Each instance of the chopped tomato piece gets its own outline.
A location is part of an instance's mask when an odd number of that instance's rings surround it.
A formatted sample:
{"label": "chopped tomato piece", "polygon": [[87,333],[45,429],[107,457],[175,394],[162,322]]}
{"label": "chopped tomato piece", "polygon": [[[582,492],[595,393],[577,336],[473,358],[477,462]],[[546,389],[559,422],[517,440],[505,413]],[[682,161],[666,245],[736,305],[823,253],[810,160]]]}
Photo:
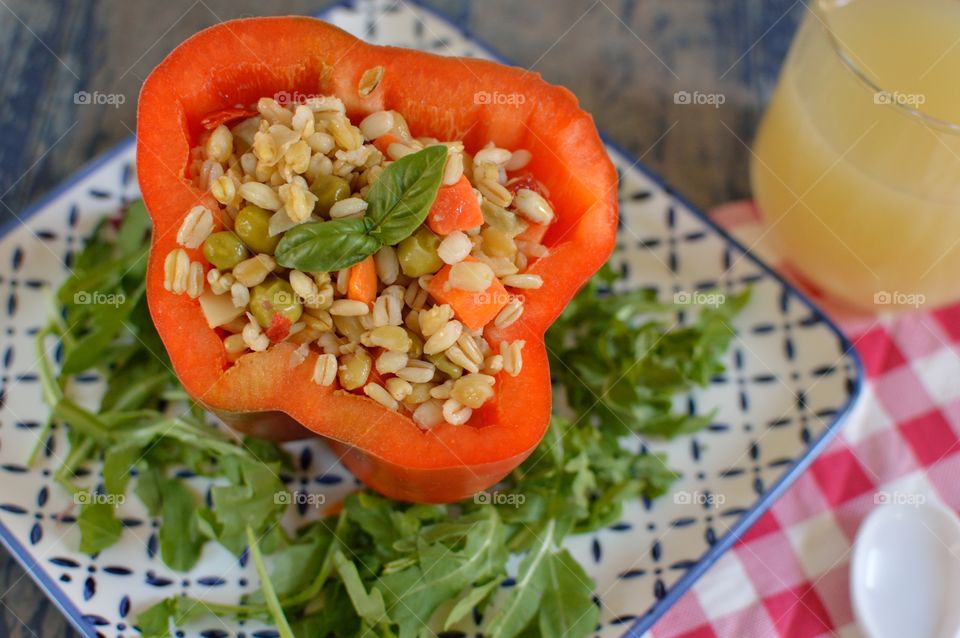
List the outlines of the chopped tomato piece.
{"label": "chopped tomato piece", "polygon": [[201,124],[205,130],[211,130],[217,128],[218,126],[235,120],[247,118],[258,114],[255,109],[239,108],[225,108],[211,113],[205,116],[201,120]]}
{"label": "chopped tomato piece", "polygon": [[511,193],[515,194],[521,189],[528,189],[538,193],[545,198],[549,199],[547,189],[543,186],[541,182],[534,177],[529,172],[513,177],[508,180],[505,186]]}
{"label": "chopped tomato piece", "polygon": [[270,341],[275,343],[283,340],[288,336],[291,326],[291,321],[286,317],[279,313],[273,313],[271,320],[271,324],[265,332]]}

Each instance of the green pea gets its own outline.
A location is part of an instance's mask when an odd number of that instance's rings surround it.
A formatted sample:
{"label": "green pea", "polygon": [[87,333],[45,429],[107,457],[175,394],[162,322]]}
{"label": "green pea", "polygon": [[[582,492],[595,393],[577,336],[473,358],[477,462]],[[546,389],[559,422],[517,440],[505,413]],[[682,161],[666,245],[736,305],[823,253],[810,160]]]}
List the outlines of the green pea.
{"label": "green pea", "polygon": [[321,216],[327,216],[334,203],[347,198],[351,196],[351,188],[349,182],[341,177],[330,175],[319,175],[310,186],[310,190],[318,199],[314,208],[314,214]]}
{"label": "green pea", "polygon": [[432,355],[427,355],[427,359],[434,364],[437,370],[445,374],[451,379],[455,380],[461,378],[463,371],[462,367],[451,362],[446,356],[441,353]]}
{"label": "green pea", "polygon": [[270,238],[269,231],[269,221],[271,213],[259,207],[252,205],[248,205],[239,211],[235,220],[234,229],[236,233],[250,249],[258,253],[273,254],[280,239],[279,235]]}
{"label": "green pea", "polygon": [[302,316],[302,305],[287,281],[271,276],[262,283],[256,286],[251,290],[249,307],[250,311],[261,327],[268,328],[272,325],[274,314],[279,314],[289,320],[292,325]]}
{"label": "green pea", "polygon": [[220,270],[227,270],[232,268],[249,256],[249,252],[243,242],[233,233],[229,231],[220,231],[208,236],[203,245],[203,253],[208,262]]}
{"label": "green pea", "polygon": [[514,213],[510,212],[503,208],[484,200],[481,206],[484,222],[487,226],[498,229],[511,238],[512,238],[523,232],[529,226],[526,222]]}
{"label": "green pea", "polygon": [[407,333],[410,338],[410,347],[408,350],[409,357],[415,359],[419,358],[422,354],[424,342],[423,338],[414,331],[407,329]]}
{"label": "green pea", "polygon": [[371,357],[365,350],[359,349],[356,351],[346,355],[341,359],[341,364],[338,370],[338,375],[341,387],[347,390],[355,390],[365,385],[370,374],[373,362]]}
{"label": "green pea", "polygon": [[403,273],[410,277],[416,277],[437,272],[444,264],[438,254],[438,247],[440,243],[440,239],[426,227],[422,227],[412,235],[401,241],[397,249],[397,256]]}

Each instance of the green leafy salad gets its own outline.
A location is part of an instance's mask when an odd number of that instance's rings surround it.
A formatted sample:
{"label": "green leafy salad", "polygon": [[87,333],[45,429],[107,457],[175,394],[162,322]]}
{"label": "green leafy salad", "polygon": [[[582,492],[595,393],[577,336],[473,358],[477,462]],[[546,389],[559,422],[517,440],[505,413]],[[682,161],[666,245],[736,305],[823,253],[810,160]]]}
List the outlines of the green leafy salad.
{"label": "green leafy salad", "polygon": [[[172,570],[191,570],[207,542],[218,543],[240,557],[246,551],[260,578],[260,589],[232,606],[174,596],[139,612],[136,626],[149,638],[165,637],[185,622],[207,614],[272,622],[282,638],[373,636],[414,637],[452,631],[461,620],[474,618],[488,636],[584,637],[595,629],[600,612],[593,599],[594,582],[561,543],[565,538],[616,523],[626,502],[663,495],[676,476],[660,455],[643,452],[627,435],[670,437],[707,425],[710,415],[691,416],[673,411],[674,397],[722,372],[721,358],[733,336],[730,319],[746,304],[748,293],[729,298],[720,307],[702,308],[691,323],[676,325],[677,307],[658,303],[652,291],[609,294],[616,275],[607,268],[580,292],[546,336],[558,403],[566,405],[532,455],[489,494],[452,505],[414,505],[395,502],[364,490],[347,496],[338,511],[291,531],[279,524],[291,502],[281,475],[294,473],[285,449],[262,439],[240,438],[209,420],[181,389],[149,316],[144,288],[150,225],[144,205],[136,201],[120,219],[103,219],[72,265],[74,274],[58,291],[52,320],[36,337],[43,394],[53,411],[33,458],[42,454],[54,424],[66,430],[70,451],[54,476],[79,502],[80,551],[93,555],[117,542],[124,528],[116,509],[130,489],[158,521],[159,556]],[[104,378],[107,389],[95,410],[70,398],[74,377],[93,372]],[[102,462],[103,483],[92,493],[78,485],[77,472],[89,462]],[[184,478],[195,475],[215,479],[207,500]],[[59,347],[62,355],[58,373],[51,353]],[[500,586],[508,576],[516,580],[509,590]],[[89,303],[91,294],[113,303]]]}

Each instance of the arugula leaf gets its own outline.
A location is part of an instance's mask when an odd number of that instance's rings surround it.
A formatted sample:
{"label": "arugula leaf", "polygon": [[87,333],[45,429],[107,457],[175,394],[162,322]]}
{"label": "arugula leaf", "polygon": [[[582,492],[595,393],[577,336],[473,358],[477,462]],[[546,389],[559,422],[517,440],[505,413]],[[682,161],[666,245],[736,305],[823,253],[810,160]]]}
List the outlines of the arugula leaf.
{"label": "arugula leaf", "polygon": [[[142,635],[146,638],[166,638],[174,635],[174,629],[194,619],[206,614],[212,614],[225,617],[232,616],[244,618],[248,617],[248,610],[244,606],[222,604],[206,601],[184,596],[174,596],[161,601],[138,614],[137,625]],[[265,612],[257,617],[265,617]]]}
{"label": "arugula leaf", "polygon": [[[96,314],[97,319],[91,331],[78,339],[74,347],[69,350],[64,359],[62,374],[74,374],[95,366],[102,360],[102,353],[115,339],[124,326],[124,322],[145,293],[145,284],[141,284],[127,296],[111,298],[117,303],[98,307]],[[80,293],[85,294],[91,301],[86,303],[97,303],[99,291]]]}
{"label": "arugula leaf", "polygon": [[393,622],[397,624],[401,638],[417,635],[423,625],[443,603],[454,598],[466,587],[478,579],[485,579],[502,572],[507,555],[503,546],[503,527],[496,508],[486,508],[471,515],[461,517],[457,520],[440,522],[423,528],[416,538],[417,563],[399,571],[381,575],[378,581],[383,590],[388,612]]}
{"label": "arugula leaf", "polygon": [[331,581],[330,586],[324,589],[322,593],[316,600],[313,612],[293,621],[291,626],[295,635],[301,638],[340,636],[362,636],[361,620],[353,606],[352,602],[342,581]]}
{"label": "arugula leaf", "polygon": [[273,527],[287,507],[282,499],[276,497],[285,489],[278,476],[279,465],[264,465],[255,459],[224,459],[223,470],[234,473],[231,485],[212,487],[211,493],[218,530],[218,541],[237,555],[241,554],[246,544],[246,528],[251,526],[256,534],[261,534]]}
{"label": "arugula leaf", "polygon": [[537,613],[539,604],[545,585],[546,568],[551,559],[551,552],[554,543],[555,521],[551,520],[547,524],[543,534],[539,538],[537,542],[529,551],[519,565],[515,586],[508,599],[503,605],[497,608],[489,620],[488,631],[491,635],[512,638],[520,634]]}
{"label": "arugula leaf", "polygon": [[[314,532],[275,552],[272,556],[272,566],[270,581],[279,598],[291,597],[306,590],[310,585],[317,574],[321,572],[327,552],[334,540],[331,530],[322,526],[315,526]],[[262,592],[256,592],[246,597],[244,602],[248,604],[264,604]]]}
{"label": "arugula leaf", "polygon": [[593,601],[594,582],[586,573],[581,565],[574,560],[567,550],[563,549],[551,555],[544,565],[544,591],[540,602],[539,625],[540,635],[544,638],[564,638],[568,636],[585,636],[595,631],[599,618],[599,607]]}
{"label": "arugula leaf", "polygon": [[369,233],[384,245],[394,245],[411,235],[424,221],[435,199],[442,182],[444,167],[448,153],[446,147],[436,144],[406,156],[388,165],[369,191],[366,198],[368,203],[365,219],[369,224]]}
{"label": "arugula leaf", "polygon": [[209,608],[194,599],[178,596],[165,599],[140,613],[137,617],[137,625],[143,638],[166,638],[171,635],[171,624],[175,627],[181,626],[193,619],[209,612]]}
{"label": "arugula leaf", "polygon": [[686,418],[672,414],[673,396],[692,387],[705,384],[723,369],[719,360],[735,334],[731,319],[749,300],[749,290],[728,298],[719,307],[704,309],[693,324],[681,327],[676,320],[677,307],[659,303],[653,290],[640,290],[614,295],[601,291],[601,286],[607,289],[617,276],[606,265],[596,279],[585,286],[547,333],[546,341],[553,374],[564,388],[566,402],[572,411],[605,431],[618,435],[639,434],[669,437],[699,429],[708,423],[705,418]]}
{"label": "arugula leaf", "polygon": [[375,626],[382,622],[386,616],[386,611],[384,599],[380,590],[375,588],[368,592],[361,578],[355,563],[347,559],[340,550],[335,550],[333,554],[333,564],[341,578],[355,610],[362,620],[366,621],[371,626]]}
{"label": "arugula leaf", "polygon": [[369,233],[368,225],[363,218],[344,218],[326,221],[301,224],[287,231],[277,246],[275,256],[281,266],[308,271],[335,271],[357,263],[376,252],[382,245],[378,238]]}
{"label": "arugula leaf", "polygon": [[[392,502],[378,495],[370,493],[359,493],[348,498],[345,505],[351,521],[356,522],[359,527],[370,536],[375,546],[384,549],[384,553],[389,555],[397,539],[405,539],[410,543],[420,530],[424,521],[440,519],[446,515],[445,509],[439,506],[421,505],[412,507],[406,510],[399,510],[393,506]],[[415,543],[409,546],[411,550],[415,549]]]}
{"label": "arugula leaf", "polygon": [[193,568],[199,558],[205,540],[200,531],[194,494],[180,480],[168,479],[162,485],[161,525],[158,534],[162,560],[171,568],[180,571],[187,571]]}
{"label": "arugula leaf", "polygon": [[[162,398],[162,394],[170,384],[170,371],[168,362],[153,354],[159,351],[144,352],[145,343],[138,340],[131,345],[138,350],[118,363],[107,381],[107,386],[100,407],[102,411],[126,412],[143,408],[154,409],[159,408]],[[142,332],[138,331],[137,339],[142,339]],[[161,344],[159,352],[164,352]]]}
{"label": "arugula leaf", "polygon": [[139,441],[128,441],[116,445],[107,449],[104,454],[103,470],[104,486],[109,494],[117,495],[124,494],[131,477],[131,469],[141,455],[143,448]]}
{"label": "arugula leaf", "polygon": [[116,236],[115,245],[120,252],[125,255],[140,254],[143,247],[149,236],[151,225],[148,211],[142,200],[137,200],[128,205]]}
{"label": "arugula leaf", "polygon": [[93,502],[83,506],[77,520],[81,535],[80,551],[89,554],[95,554],[112,545],[119,539],[123,528],[122,522],[116,516],[114,506],[104,502]]}
{"label": "arugula leaf", "polygon": [[160,470],[154,467],[148,467],[141,472],[136,483],[135,492],[137,496],[147,509],[149,514],[155,517],[159,515],[162,504],[162,486],[164,480]]}
{"label": "arugula leaf", "polygon": [[476,607],[489,597],[491,593],[495,591],[499,584],[498,580],[492,580],[482,584],[477,584],[467,588],[447,615],[443,625],[444,630],[448,630],[457,623],[459,622]]}
{"label": "arugula leaf", "polygon": [[97,443],[105,444],[109,442],[110,435],[106,425],[100,418],[68,398],[61,398],[52,407],[53,415],[71,427],[76,436],[87,437]]}
{"label": "arugula leaf", "polygon": [[[57,292],[57,299],[71,315],[84,316],[97,309],[90,302],[94,291],[107,294],[117,289],[122,283],[123,277],[138,260],[142,260],[148,252],[145,245],[140,252],[133,254],[116,254],[112,244],[104,244],[95,236],[91,242],[77,257],[73,272]],[[97,233],[103,233],[102,229],[98,228]]]}
{"label": "arugula leaf", "polygon": [[248,526],[246,530],[246,537],[254,564],[261,581],[264,595],[271,616],[277,628],[280,638],[295,638],[271,583],[257,539],[252,528]]}

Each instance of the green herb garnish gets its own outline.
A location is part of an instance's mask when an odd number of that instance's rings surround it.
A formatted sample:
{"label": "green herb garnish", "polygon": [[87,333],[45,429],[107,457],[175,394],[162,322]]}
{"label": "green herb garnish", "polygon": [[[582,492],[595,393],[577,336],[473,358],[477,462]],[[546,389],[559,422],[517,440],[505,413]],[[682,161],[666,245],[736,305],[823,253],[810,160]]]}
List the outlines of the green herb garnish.
{"label": "green herb garnish", "polygon": [[[423,635],[428,621],[436,631],[451,629],[478,609],[488,635],[566,637],[590,635],[600,614],[592,598],[594,583],[561,544],[567,536],[601,528],[619,520],[625,502],[662,495],[676,477],[660,455],[636,452],[622,445],[624,434],[671,436],[703,426],[710,418],[672,412],[673,397],[707,381],[722,370],[719,360],[733,334],[728,321],[746,302],[747,294],[732,297],[720,307],[703,309],[691,325],[675,326],[677,307],[658,303],[652,293],[600,294],[615,278],[608,269],[582,291],[547,335],[553,370],[575,420],[556,416],[534,454],[497,486],[468,501],[446,506],[402,504],[365,491],[348,496],[339,514],[310,522],[291,535],[279,523],[290,500],[277,473],[290,462],[282,448],[251,437],[242,441],[204,422],[202,411],[188,400],[172,372],[148,314],[142,288],[147,225],[142,205],[134,204],[118,232],[103,222],[75,261],[76,273],[57,294],[61,310],[37,338],[41,386],[56,423],[68,427],[70,452],[55,477],[78,496],[82,552],[95,553],[115,543],[123,531],[111,500],[126,494],[136,469],[135,494],[160,521],[159,542],[163,562],[180,571],[194,566],[205,542],[216,541],[237,554],[249,548],[262,588],[233,606],[176,596],[138,613],[138,628],[146,638],[169,637],[171,628],[206,614],[271,621],[284,638],[372,635],[411,638]],[[386,182],[411,195],[381,194],[368,212],[363,234],[378,245],[422,224],[429,188],[406,169]],[[104,374],[109,389],[97,410],[84,409],[66,392],[72,375],[92,369]],[[74,484],[74,473],[83,463],[103,458],[104,491],[93,495]],[[209,508],[177,470],[218,478],[210,493]],[[57,375],[47,353],[51,337],[57,337],[71,366]],[[513,588],[501,589],[510,559],[519,559]],[[124,308],[85,302],[110,296]]]}
{"label": "green herb garnish", "polygon": [[367,196],[368,208],[364,219],[371,223],[369,233],[384,245],[395,245],[413,233],[424,221],[435,199],[442,181],[447,152],[446,146],[430,146],[390,164],[372,186]]}
{"label": "green herb garnish", "polygon": [[[188,570],[194,566],[206,541],[217,540],[239,554],[245,548],[245,527],[251,524],[258,533],[276,526],[285,508],[274,504],[276,494],[285,489],[277,474],[287,455],[270,443],[245,444],[229,433],[205,423],[201,409],[185,399],[149,315],[143,285],[149,241],[149,219],[141,202],[130,205],[118,229],[107,218],[98,224],[84,249],[75,256],[72,275],[55,295],[60,305],[51,323],[36,336],[38,366],[44,398],[52,407],[51,421],[43,428],[33,458],[43,452],[53,421],[68,427],[70,452],[54,478],[76,496],[81,551],[94,554],[118,541],[123,525],[114,512],[123,500],[134,468],[139,474],[136,492],[152,514],[162,519],[158,535],[161,557],[173,569]],[[74,375],[95,371],[106,377],[107,388],[97,411],[86,409],[67,395]],[[172,473],[182,468],[203,476],[226,478],[228,483],[212,488],[214,508],[202,507],[195,491]],[[84,462],[100,458],[103,462],[103,490],[92,493],[74,484],[75,473]],[[57,376],[50,359],[52,335],[63,346],[63,363]]]}
{"label": "green herb garnish", "polygon": [[704,386],[724,369],[720,361],[734,335],[731,325],[732,319],[749,300],[749,289],[740,294],[731,296],[718,306],[701,308],[695,322],[682,326],[675,316],[678,311],[690,311],[691,307],[659,303],[653,290],[636,290],[620,294],[599,294],[600,288],[609,289],[618,278],[613,270],[606,265],[575,299],[548,332],[546,338],[552,373],[564,389],[567,403],[578,416],[593,421],[603,432],[619,436],[635,434],[669,437],[698,430],[708,424],[712,415],[689,415],[671,411],[674,396],[694,386]]}
{"label": "green herb garnish", "polygon": [[311,272],[333,272],[359,262],[379,250],[381,243],[369,233],[367,224],[361,218],[351,218],[301,224],[287,231],[278,245],[275,255],[278,263],[285,267]]}
{"label": "green herb garnish", "polygon": [[435,199],[442,180],[447,151],[444,146],[431,146],[393,162],[383,171],[366,196],[368,207],[363,218],[339,219],[302,224],[287,231],[276,248],[275,256],[280,266],[313,272],[336,271],[354,264],[375,253],[382,245],[395,245],[412,234],[424,221]]}

